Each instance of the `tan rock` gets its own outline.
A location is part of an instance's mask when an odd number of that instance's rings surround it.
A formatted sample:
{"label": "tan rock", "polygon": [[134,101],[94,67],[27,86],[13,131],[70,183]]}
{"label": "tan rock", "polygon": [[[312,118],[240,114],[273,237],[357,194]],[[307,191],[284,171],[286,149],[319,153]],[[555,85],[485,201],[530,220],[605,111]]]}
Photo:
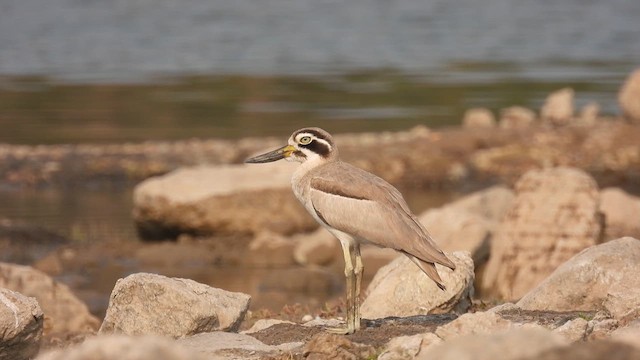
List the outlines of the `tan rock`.
{"label": "tan rock", "polygon": [[336,238],[324,228],[320,228],[313,232],[308,234],[302,234],[294,236],[294,240],[296,244],[294,251],[294,258],[296,262],[302,265],[326,265],[336,260],[342,258],[340,244]]}
{"label": "tan rock", "polygon": [[175,338],[202,332],[221,330],[226,331],[236,331],[249,306],[250,295],[230,292],[210,287],[188,279],[170,278],[154,274],[136,273],[118,281],[112,292],[104,321],[100,329],[99,333],[121,333],[129,335],[161,335]]}
{"label": "tan rock", "polygon": [[281,234],[289,234],[315,229],[317,225],[295,198],[290,187],[290,179],[294,164],[279,162],[269,166],[232,165],[215,167],[201,167],[180,169],[163,176],[148,179],[136,186],[134,193],[134,219],[141,235],[146,238],[157,239],[175,237],[181,233],[215,234],[256,234],[262,231],[269,231]]}
{"label": "tan rock", "polygon": [[488,334],[502,331],[514,327],[514,323],[503,318],[495,312],[478,312],[474,313],[468,313],[464,314],[447,324],[440,326],[436,329],[435,334],[445,341],[458,337],[471,334]]}
{"label": "tan rock", "polygon": [[626,118],[635,123],[640,123],[640,69],[637,69],[630,74],[623,86],[622,86],[618,95],[618,102],[622,111]]}
{"label": "tan rock", "polygon": [[442,343],[442,339],[432,333],[425,333],[409,336],[400,336],[392,339],[386,344],[384,349],[377,359],[380,360],[410,360],[415,358],[420,352],[424,352],[428,348],[434,345]]}
{"label": "tan rock", "polygon": [[520,328],[489,334],[471,334],[459,337],[428,348],[425,352],[421,352],[415,359],[458,360],[462,359],[485,360],[499,359],[504,360],[520,359],[527,356],[535,356],[547,350],[564,345],[565,341],[561,336],[540,328]]}
{"label": "tan rock", "polygon": [[514,106],[501,110],[500,115],[499,127],[503,129],[521,129],[526,128],[534,124],[536,120],[536,114],[532,110],[522,107],[518,106]]}
{"label": "tan rock", "polygon": [[496,121],[494,116],[492,112],[485,108],[471,108],[466,111],[463,118],[463,128],[496,128]]}
{"label": "tan rock", "polygon": [[34,358],[37,354],[40,348],[40,342],[42,337],[44,316],[35,298],[27,297],[17,292],[2,288],[0,288],[0,359],[11,359],[15,360],[30,359]]}
{"label": "tan rock", "polygon": [[579,119],[581,125],[593,125],[597,123],[600,112],[600,107],[598,103],[594,102],[589,102],[581,108]]}
{"label": "tan rock", "polygon": [[390,248],[381,248],[371,245],[363,245],[361,248],[361,255],[364,266],[363,279],[372,279],[379,270],[390,263],[397,258],[404,255]]}
{"label": "tan rock", "polygon": [[294,322],[277,319],[260,319],[254,323],[252,327],[247,330],[241,332],[241,334],[250,334],[258,332],[278,324],[295,324],[293,323]]}
{"label": "tan rock", "polygon": [[248,248],[248,253],[244,260],[252,266],[259,267],[286,267],[294,264],[294,257],[293,255],[295,246],[294,242],[278,234],[267,232],[262,232],[253,239]]}
{"label": "tan rock", "polygon": [[446,205],[447,208],[453,208],[471,213],[482,217],[491,221],[501,221],[503,217],[507,212],[511,206],[515,197],[514,192],[510,189],[504,186],[495,186],[479,191],[473,193],[456,200]]}
{"label": "tan rock", "polygon": [[572,311],[579,310],[605,310],[617,319],[623,319],[640,315],[636,313],[640,307],[640,279],[637,275],[640,271],[640,240],[626,237],[589,248],[581,252],[563,264],[541,283],[522,298],[517,304],[521,308],[529,310]]}
{"label": "tan rock", "polygon": [[636,238],[640,238],[640,197],[633,196],[618,188],[606,188],[601,191],[600,196],[600,211],[603,213],[605,221],[605,240],[615,239],[624,236],[631,236]]}
{"label": "tan rock", "polygon": [[579,317],[568,321],[564,324],[553,330],[553,332],[558,334],[567,340],[572,342],[585,340],[586,335],[587,331],[589,325],[587,320]]}
{"label": "tan rock", "polygon": [[429,231],[440,247],[445,251],[450,252],[458,250],[463,250],[471,253],[474,264],[479,264],[485,261],[489,255],[489,241],[494,224],[478,215],[466,212],[453,207],[446,207],[428,210],[419,216],[419,220]]}
{"label": "tan rock", "polygon": [[150,359],[159,360],[204,360],[209,358],[202,356],[197,352],[180,345],[171,339],[155,336],[139,336],[107,335],[90,338],[80,344],[68,348],[51,351],[40,355],[36,360],[84,360],[88,359],[111,360],[146,360]]}
{"label": "tan rock", "polygon": [[612,340],[623,342],[640,349],[640,319],[638,319],[632,322],[631,322],[625,326],[617,328],[616,330],[612,331],[610,335]]}
{"label": "tan rock", "polygon": [[282,356],[291,351],[302,346],[303,342],[287,343],[276,345],[268,345],[246,334],[240,334],[217,331],[197,334],[177,340],[176,343],[188,349],[197,353],[207,359],[216,358],[224,359],[228,358],[224,351],[234,350],[234,358],[243,359],[263,359],[269,356]]}
{"label": "tan rock", "polygon": [[564,346],[554,347],[541,353],[519,359],[520,360],[602,360],[615,359],[634,360],[640,358],[640,350],[626,344],[615,341],[607,340],[596,340],[598,341],[577,342]]}
{"label": "tan rock", "polygon": [[0,263],[0,287],[4,287],[36,299],[45,315],[44,326],[44,334],[48,334],[93,332],[99,327],[99,320],[90,313],[86,305],[75,296],[67,286],[56,281],[47,275],[28,266]]}
{"label": "tan rock", "polygon": [[572,119],[574,114],[574,91],[570,88],[564,88],[551,93],[546,99],[541,110],[541,116],[542,120],[556,126],[568,124]]}
{"label": "tan rock", "polygon": [[512,206],[492,238],[491,245],[491,256],[482,280],[483,291],[508,300],[520,298],[539,283],[561,264],[583,249],[596,244],[599,240],[602,228],[600,214],[598,210],[598,190],[595,181],[585,173],[577,169],[565,168],[554,168],[550,169],[529,171],[515,185],[516,197]]}
{"label": "tan rock", "polygon": [[447,255],[458,266],[454,271],[438,266],[438,270],[447,289],[445,292],[441,290],[414,264],[407,258],[403,256],[398,258],[385,267],[381,268],[370,284],[366,292],[366,297],[361,307],[361,313],[364,318],[381,318],[391,316],[407,316],[420,314],[443,313],[452,311],[463,312],[470,306],[470,298],[473,293],[474,269],[473,262],[468,252],[455,252]]}

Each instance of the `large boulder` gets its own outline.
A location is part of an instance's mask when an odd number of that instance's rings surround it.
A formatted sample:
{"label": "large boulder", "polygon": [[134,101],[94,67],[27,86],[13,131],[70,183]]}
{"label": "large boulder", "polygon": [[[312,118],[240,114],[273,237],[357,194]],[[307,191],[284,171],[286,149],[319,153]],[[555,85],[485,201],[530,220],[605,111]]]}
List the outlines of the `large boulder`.
{"label": "large boulder", "polygon": [[244,317],[250,303],[250,295],[230,292],[210,287],[188,279],[170,278],[154,274],[136,273],[118,281],[112,292],[104,321],[100,329],[100,333],[123,333],[129,335],[146,335],[150,334],[167,336],[176,338],[208,331],[235,331]]}
{"label": "large boulder", "polygon": [[134,220],[141,236],[147,239],[162,239],[175,237],[181,233],[198,234],[256,234],[266,230],[281,234],[289,234],[315,229],[318,225],[299,203],[293,194],[290,185],[290,179],[295,165],[284,161],[266,165],[233,165],[214,167],[205,167],[183,168],[162,176],[149,179],[139,184],[134,191]]}
{"label": "large boulder", "polygon": [[618,102],[625,116],[631,121],[636,123],[640,123],[640,69],[637,69],[631,73],[622,87],[618,95]]}
{"label": "large boulder", "polygon": [[521,308],[529,310],[573,311],[577,310],[605,310],[615,318],[620,319],[627,319],[640,317],[640,277],[636,274],[640,273],[640,241],[629,236],[586,249],[575,256],[558,268],[546,279],[522,298],[517,304]]}
{"label": "large boulder", "polygon": [[487,293],[507,300],[518,299],[538,284],[561,264],[583,249],[596,244],[600,240],[602,228],[602,218],[598,208],[599,193],[595,181],[583,171],[570,168],[553,168],[549,169],[528,171],[515,185],[516,199],[492,238],[491,245],[491,254],[482,281],[482,288]]}
{"label": "large boulder", "polygon": [[480,216],[485,219],[491,221],[501,221],[504,216],[511,207],[515,197],[514,192],[510,189],[504,186],[494,186],[489,188],[469,194],[446,205],[445,208],[453,208]]}
{"label": "large boulder", "polygon": [[438,266],[438,271],[446,287],[445,291],[439,289],[435,283],[431,280],[412,262],[406,256],[401,256],[379,270],[370,284],[366,292],[366,297],[361,307],[362,317],[371,319],[392,316],[408,316],[412,315],[445,313],[453,311],[464,312],[470,305],[470,299],[473,294],[474,264],[468,252],[455,252],[447,255],[456,264],[456,270],[452,271],[446,268]]}
{"label": "large boulder", "polygon": [[35,358],[40,348],[40,342],[43,330],[43,324],[44,316],[35,298],[27,297],[19,293],[4,288],[0,288],[0,359],[11,359],[18,360]]}
{"label": "large boulder", "polygon": [[640,239],[640,197],[632,196],[621,189],[617,188],[606,188],[601,191],[600,196],[600,210],[603,214],[605,219],[605,239],[610,240],[625,236],[632,236]]}
{"label": "large boulder", "polygon": [[36,360],[84,360],[88,359],[105,360],[146,360],[150,359],[159,360],[204,360],[210,358],[200,354],[196,351],[176,343],[174,340],[157,336],[139,336],[107,335],[90,338],[80,344],[63,349],[59,349],[43,353]]}
{"label": "large boulder", "polygon": [[95,316],[91,315],[86,305],[75,296],[67,286],[56,281],[42,272],[28,266],[0,263],[0,286],[19,292],[26,296],[35,297],[45,314],[44,327],[45,334],[73,333],[95,332],[99,325],[99,321]]}
{"label": "large boulder", "polygon": [[457,360],[461,359],[486,360],[500,359],[505,360],[520,359],[526,356],[534,356],[550,349],[564,345],[566,341],[560,336],[542,328],[530,328],[510,329],[505,331],[488,334],[471,334],[459,337],[428,348],[423,352],[419,353],[416,359],[422,359]]}

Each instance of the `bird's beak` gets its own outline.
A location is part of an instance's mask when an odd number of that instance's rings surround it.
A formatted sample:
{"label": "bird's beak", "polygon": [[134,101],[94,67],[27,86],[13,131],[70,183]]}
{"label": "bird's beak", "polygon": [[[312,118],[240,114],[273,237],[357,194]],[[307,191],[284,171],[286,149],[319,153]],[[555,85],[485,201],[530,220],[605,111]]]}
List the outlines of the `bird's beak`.
{"label": "bird's beak", "polygon": [[244,163],[264,163],[276,161],[285,158],[289,157],[296,149],[291,145],[287,145],[272,151],[259,155],[246,159]]}

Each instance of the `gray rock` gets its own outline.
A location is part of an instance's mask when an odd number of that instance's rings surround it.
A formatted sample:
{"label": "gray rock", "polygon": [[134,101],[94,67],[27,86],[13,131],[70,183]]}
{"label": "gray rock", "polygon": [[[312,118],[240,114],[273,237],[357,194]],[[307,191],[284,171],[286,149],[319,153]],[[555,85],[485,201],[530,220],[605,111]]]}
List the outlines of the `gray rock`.
{"label": "gray rock", "polygon": [[589,248],[581,252],[563,264],[541,283],[522,298],[517,304],[521,308],[531,310],[571,311],[578,310],[605,310],[617,319],[633,318],[639,316],[640,302],[640,279],[637,275],[640,271],[640,240],[626,237]]}
{"label": "gray rock", "polygon": [[149,179],[139,184],[134,191],[134,219],[140,233],[144,238],[153,239],[175,237],[181,233],[216,234],[256,234],[266,230],[281,234],[289,234],[315,229],[317,225],[295,198],[290,187],[290,178],[295,165],[287,162],[279,162],[268,166],[231,165],[226,166],[186,168],[177,170],[166,175]]}
{"label": "gray rock", "polygon": [[463,312],[470,306],[470,298],[473,294],[474,268],[473,262],[468,252],[455,252],[447,255],[458,266],[454,271],[438,266],[438,270],[447,289],[445,292],[441,290],[414,264],[407,258],[403,256],[398,258],[379,270],[370,284],[366,292],[366,297],[361,307],[361,313],[364,318],[381,318],[391,316],[406,316],[422,314],[444,313],[452,311]]}
{"label": "gray rock", "polygon": [[600,239],[602,228],[602,221],[598,206],[599,195],[596,183],[590,176],[580,170],[569,168],[552,168],[543,170],[532,170],[523,175],[515,185],[516,199],[491,239],[491,254],[482,281],[482,289],[488,294],[508,300],[518,299],[542,281],[561,264],[583,249],[596,244]]}
{"label": "gray rock", "polygon": [[636,238],[640,238],[640,197],[633,196],[618,188],[605,188],[600,193],[600,203],[599,207],[604,216],[605,222],[605,239],[608,240],[619,238],[625,236],[631,236]]}
{"label": "gray rock", "polygon": [[553,125],[566,125],[572,120],[574,113],[574,91],[570,88],[564,88],[551,93],[546,99],[541,110],[541,116],[542,120]]}
{"label": "gray rock", "polygon": [[75,296],[67,286],[54,280],[44,273],[28,266],[0,263],[0,286],[20,293],[26,296],[35,297],[45,315],[44,326],[44,334],[77,333],[93,332],[99,328],[99,320],[90,313],[86,305]]}
{"label": "gray rock", "polygon": [[294,324],[293,322],[289,321],[282,320],[276,319],[260,319],[254,323],[252,327],[247,330],[240,332],[242,334],[251,334],[268,328],[275,325],[280,324]]}
{"label": "gray rock", "polygon": [[109,304],[104,321],[100,329],[100,333],[121,333],[129,335],[161,335],[175,338],[198,333],[221,330],[226,331],[236,331],[249,306],[250,295],[230,292],[210,287],[188,279],[170,278],[154,274],[138,273],[119,280],[112,291]]}
{"label": "gray rock", "polygon": [[622,86],[618,95],[618,102],[622,111],[626,118],[635,123],[640,123],[640,69],[637,69],[630,74],[623,86]]}
{"label": "gray rock", "polygon": [[485,108],[471,108],[466,111],[464,115],[462,123],[464,128],[496,128],[496,121],[494,116],[492,112]]}
{"label": "gray rock", "polygon": [[89,338],[82,343],[65,349],[61,349],[47,352],[39,356],[36,360],[85,360],[89,359],[96,360],[189,360],[212,360],[211,358],[200,355],[197,351],[192,350],[178,344],[172,339],[156,336],[141,336],[108,335]]}
{"label": "gray rock", "polygon": [[519,359],[526,356],[534,356],[552,348],[562,346],[566,342],[561,336],[540,328],[521,328],[519,329],[511,329],[501,332],[481,335],[473,334],[459,337],[428,348],[425,352],[421,352],[415,359],[458,360],[462,359],[485,360],[499,359],[504,360]]}
{"label": "gray rock", "polygon": [[275,356],[284,352],[289,352],[304,345],[302,342],[286,343],[275,346],[265,344],[249,335],[224,332],[208,332],[198,334],[180,339],[175,342],[180,345],[208,359],[212,357],[225,357],[225,350],[232,350],[236,351],[236,357],[245,359],[250,358],[264,358],[267,354]]}
{"label": "gray rock", "polygon": [[535,123],[536,119],[536,114],[531,110],[523,107],[517,106],[514,106],[501,110],[500,115],[499,127],[503,129],[521,129],[526,128],[531,126]]}
{"label": "gray rock", "polygon": [[38,353],[43,330],[43,324],[44,316],[35,298],[25,296],[17,292],[2,288],[0,288],[0,359],[5,359],[18,360],[34,358]]}
{"label": "gray rock", "polygon": [[444,340],[448,340],[462,336],[472,334],[488,334],[502,331],[516,326],[516,324],[503,318],[495,312],[488,312],[466,313],[447,324],[439,326],[434,333]]}

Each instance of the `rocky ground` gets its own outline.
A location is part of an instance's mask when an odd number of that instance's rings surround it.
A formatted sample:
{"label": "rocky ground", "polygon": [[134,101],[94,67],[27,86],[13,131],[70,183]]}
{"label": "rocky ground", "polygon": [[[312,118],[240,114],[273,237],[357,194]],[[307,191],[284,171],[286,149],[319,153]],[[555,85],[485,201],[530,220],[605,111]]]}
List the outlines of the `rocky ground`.
{"label": "rocky ground", "polygon": [[[187,266],[190,261],[227,262],[236,266],[294,267],[296,273],[321,272],[341,257],[336,241],[314,223],[293,199],[288,186],[289,164],[272,164],[267,167],[238,165],[249,154],[281,144],[282,139],[217,140],[99,146],[90,145],[29,147],[3,145],[0,149],[0,181],[2,187],[94,185],[139,182],[134,193],[134,218],[141,235],[148,240],[171,239],[175,242],[116,244],[84,249],[44,230],[3,220],[0,227],[0,359],[231,359],[235,358],[452,359],[640,359],[640,221],[640,106],[640,73],[634,73],[620,91],[622,118],[601,118],[593,104],[574,115],[572,90],[565,89],[551,95],[538,115],[524,108],[505,109],[497,122],[488,110],[470,109],[460,128],[437,130],[418,128],[402,133],[341,135],[336,138],[345,159],[376,173],[395,184],[412,187],[448,187],[469,190],[466,197],[417,215],[457,266],[455,271],[439,268],[447,290],[441,292],[413,263],[391,252],[365,248],[362,254],[371,278],[362,299],[363,330],[348,336],[329,334],[323,328],[341,323],[344,310],[340,303],[313,309],[293,302],[278,313],[250,309],[250,295],[208,286],[194,279],[135,272],[115,282],[105,314],[98,317],[74,293],[74,288],[53,279],[74,266],[82,270],[103,269],[113,251],[155,261],[172,261]],[[271,281],[279,286],[318,287],[325,290],[332,282],[304,277],[278,277]]]}

